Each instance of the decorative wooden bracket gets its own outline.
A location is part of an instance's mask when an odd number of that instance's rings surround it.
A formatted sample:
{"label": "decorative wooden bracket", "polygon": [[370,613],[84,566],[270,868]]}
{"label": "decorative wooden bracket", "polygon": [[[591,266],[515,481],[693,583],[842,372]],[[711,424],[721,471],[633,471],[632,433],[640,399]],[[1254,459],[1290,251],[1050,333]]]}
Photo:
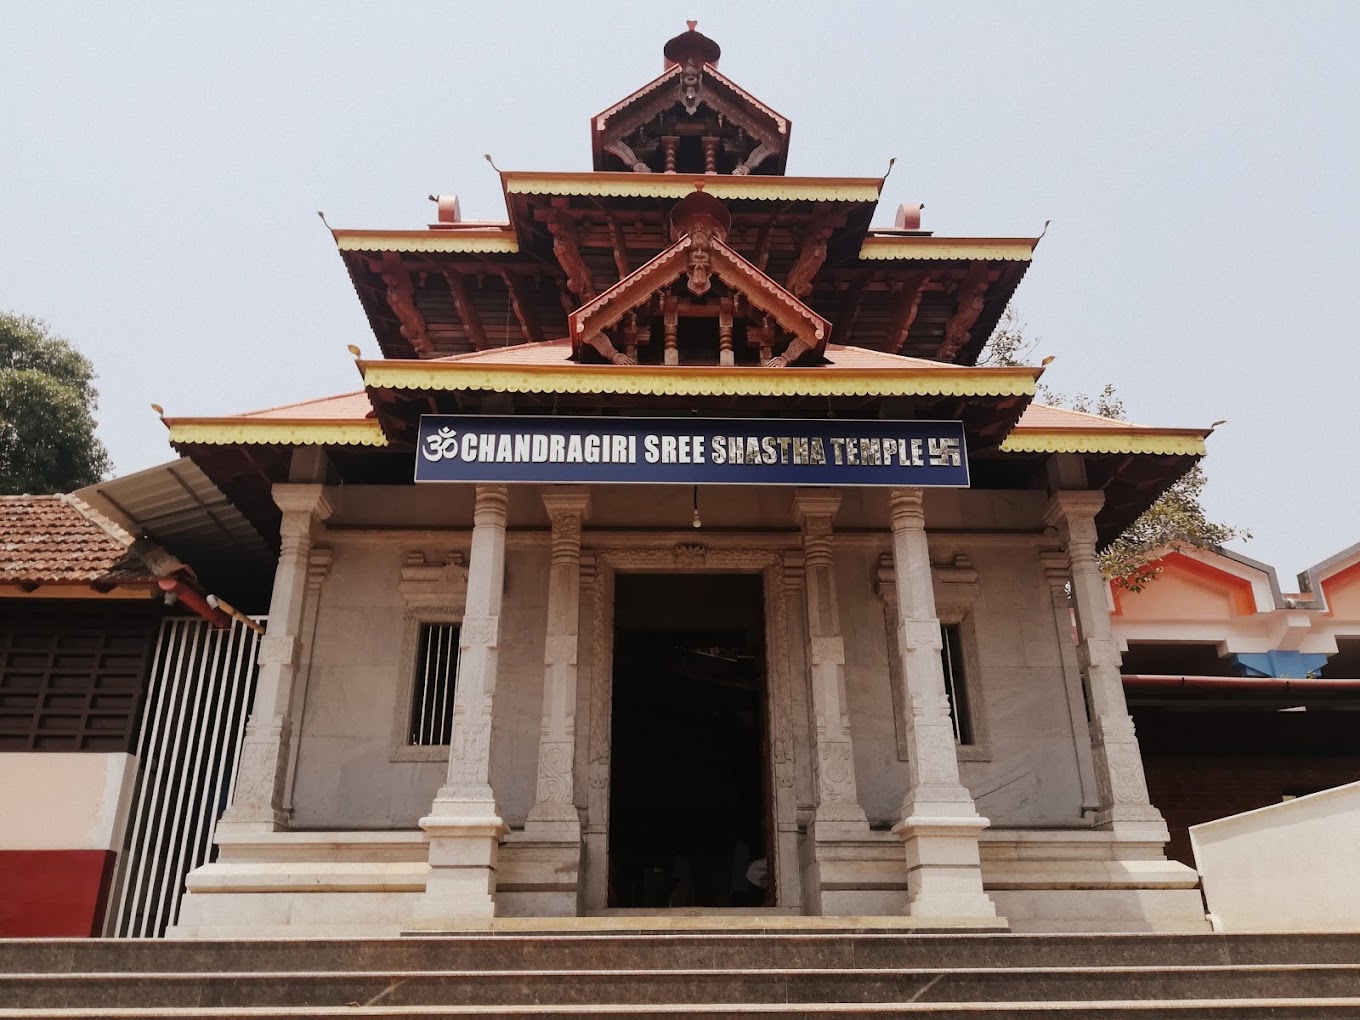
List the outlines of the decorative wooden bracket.
{"label": "decorative wooden bracket", "polygon": [[800,253],[786,278],[785,287],[801,300],[812,292],[814,278],[828,257],[827,243],[834,229],[830,216],[823,214],[810,221],[804,231]]}
{"label": "decorative wooden bracket", "polygon": [[605,150],[619,157],[633,172],[644,173],[652,173],[651,168],[637,156],[631,147],[620,138],[613,141],[605,146]]}
{"label": "decorative wooden bracket", "polygon": [[553,250],[558,263],[566,274],[568,289],[577,296],[582,304],[591,300],[598,294],[591,272],[581,256],[579,233],[574,219],[564,211],[555,208],[548,216],[547,227],[553,238]]}
{"label": "decorative wooden bracket", "polygon": [[488,345],[486,334],[478,312],[470,296],[465,279],[462,274],[453,269],[445,268],[442,272],[447,283],[454,306],[473,346],[478,350],[485,349]]}
{"label": "decorative wooden bracket", "polygon": [[960,282],[957,291],[957,306],[954,314],[946,325],[943,342],[936,357],[940,360],[951,361],[968,341],[971,329],[981,314],[988,286],[1000,274],[991,270],[989,263],[985,261],[974,261]]}
{"label": "decorative wooden bracket", "polygon": [[860,312],[864,292],[870,280],[870,273],[862,273],[848,284],[843,294],[834,324],[831,338],[833,342],[844,343],[851,333]]}
{"label": "decorative wooden bracket", "polygon": [[922,273],[901,283],[887,335],[887,350],[893,353],[899,353],[904,346],[919,309],[930,274]]}
{"label": "decorative wooden bracket", "polygon": [[540,342],[543,337],[531,296],[527,292],[523,276],[502,270],[499,275],[505,283],[512,308],[521,328],[522,335],[527,342]]}
{"label": "decorative wooden bracket", "polygon": [[400,334],[420,356],[429,356],[435,353],[433,345],[428,336],[425,320],[415,301],[415,287],[409,272],[397,252],[384,252],[380,260],[367,260],[370,269],[379,275],[386,287],[386,297],[388,305],[398,320]]}

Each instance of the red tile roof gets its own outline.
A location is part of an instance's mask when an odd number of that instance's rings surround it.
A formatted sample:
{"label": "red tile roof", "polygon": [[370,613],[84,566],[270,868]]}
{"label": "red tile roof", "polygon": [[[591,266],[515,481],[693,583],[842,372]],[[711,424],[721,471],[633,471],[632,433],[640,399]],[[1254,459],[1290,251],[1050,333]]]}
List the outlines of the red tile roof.
{"label": "red tile roof", "polygon": [[1154,428],[1092,414],[1032,402],[1025,410],[1016,425],[1016,429],[1072,429],[1085,431],[1098,430],[1148,430]]}
{"label": "red tile roof", "polygon": [[370,400],[364,390],[352,393],[338,395],[242,413],[236,417],[259,419],[274,419],[291,421],[306,420],[344,420],[370,418],[374,416]]}
{"label": "red tile roof", "polygon": [[132,548],[134,537],[75,497],[64,495],[0,496],[0,583],[31,584],[42,583],[95,584],[153,583],[157,576]]}

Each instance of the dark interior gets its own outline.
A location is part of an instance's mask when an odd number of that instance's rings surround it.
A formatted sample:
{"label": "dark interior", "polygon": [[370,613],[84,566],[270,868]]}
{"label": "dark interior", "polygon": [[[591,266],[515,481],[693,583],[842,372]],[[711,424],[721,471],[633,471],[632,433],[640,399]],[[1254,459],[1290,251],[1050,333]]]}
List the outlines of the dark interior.
{"label": "dark interior", "polygon": [[691,574],[687,575],[620,575],[616,578],[611,770],[609,906],[619,908],[749,907],[773,903],[773,883],[767,878],[761,887],[758,860],[768,861],[764,689],[763,597],[760,575]]}

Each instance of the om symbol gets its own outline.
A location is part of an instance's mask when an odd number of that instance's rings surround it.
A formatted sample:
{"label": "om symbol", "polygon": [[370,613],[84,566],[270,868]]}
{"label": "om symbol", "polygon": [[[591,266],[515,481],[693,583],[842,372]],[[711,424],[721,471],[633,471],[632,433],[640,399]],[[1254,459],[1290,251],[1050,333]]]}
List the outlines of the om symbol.
{"label": "om symbol", "polygon": [[421,451],[426,460],[434,462],[457,459],[458,454],[457,445],[457,433],[454,429],[443,427],[435,434],[429,435],[425,441],[426,448]]}

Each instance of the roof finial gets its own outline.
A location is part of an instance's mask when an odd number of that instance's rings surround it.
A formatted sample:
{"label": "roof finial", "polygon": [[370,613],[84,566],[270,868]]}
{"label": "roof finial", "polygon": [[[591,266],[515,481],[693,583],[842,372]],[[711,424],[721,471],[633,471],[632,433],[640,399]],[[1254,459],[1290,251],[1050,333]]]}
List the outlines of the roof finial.
{"label": "roof finial", "polygon": [[692,32],[696,31],[698,22],[695,20],[686,20],[686,24],[688,31]]}

